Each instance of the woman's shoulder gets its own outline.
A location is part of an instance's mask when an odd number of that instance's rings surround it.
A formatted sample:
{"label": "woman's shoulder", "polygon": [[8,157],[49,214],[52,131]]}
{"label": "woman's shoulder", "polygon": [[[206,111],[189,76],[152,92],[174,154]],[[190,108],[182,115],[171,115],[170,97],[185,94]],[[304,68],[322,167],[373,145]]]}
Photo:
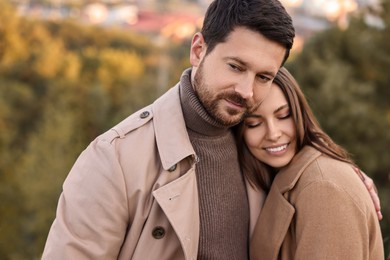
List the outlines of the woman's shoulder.
{"label": "woman's shoulder", "polygon": [[355,171],[353,167],[350,163],[345,162],[335,159],[323,154],[322,154],[314,160],[310,164],[305,171],[304,177],[316,180],[328,181],[340,186],[350,186],[351,183],[358,183],[363,189],[363,183],[359,176]]}
{"label": "woman's shoulder", "polygon": [[296,171],[298,168],[300,172],[300,177],[299,175],[300,182],[308,182],[327,181],[332,182],[339,185],[345,185],[351,182],[362,182],[359,178],[359,176],[354,170],[351,164],[332,158],[322,153],[313,147],[305,146],[297,155],[292,163],[289,168],[289,174],[295,174],[290,171]]}
{"label": "woman's shoulder", "polygon": [[372,202],[368,192],[358,174],[356,173],[351,164],[334,159],[322,154],[321,154],[307,166],[301,175],[296,187],[296,192],[313,193],[321,189],[321,190],[333,195],[336,193],[346,197],[360,207],[371,206]]}

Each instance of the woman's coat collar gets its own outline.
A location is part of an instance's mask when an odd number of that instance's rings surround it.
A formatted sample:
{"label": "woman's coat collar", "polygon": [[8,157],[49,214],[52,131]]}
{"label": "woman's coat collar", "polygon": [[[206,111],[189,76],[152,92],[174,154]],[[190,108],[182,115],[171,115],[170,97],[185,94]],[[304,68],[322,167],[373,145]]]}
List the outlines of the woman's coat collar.
{"label": "woman's coat collar", "polygon": [[316,159],[321,155],[321,152],[310,146],[304,146],[301,150],[286,167],[280,170],[275,177],[273,185],[277,185],[278,189],[282,194],[290,190],[294,187],[304,171],[307,167],[309,165]]}

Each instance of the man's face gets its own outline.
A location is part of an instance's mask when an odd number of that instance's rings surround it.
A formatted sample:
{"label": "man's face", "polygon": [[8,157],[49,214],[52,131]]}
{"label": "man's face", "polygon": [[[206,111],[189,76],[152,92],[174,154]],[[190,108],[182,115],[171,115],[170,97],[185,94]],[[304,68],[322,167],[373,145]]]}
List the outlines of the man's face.
{"label": "man's face", "polygon": [[192,74],[192,85],[201,102],[210,115],[220,123],[227,126],[232,126],[240,122],[245,114],[255,110],[268,93],[274,78],[283,61],[286,49],[277,43],[269,40],[260,34],[242,27],[239,27],[232,31],[225,42],[217,44],[213,50],[205,56],[207,47],[201,34],[195,35],[192,43],[190,60],[193,67]]}

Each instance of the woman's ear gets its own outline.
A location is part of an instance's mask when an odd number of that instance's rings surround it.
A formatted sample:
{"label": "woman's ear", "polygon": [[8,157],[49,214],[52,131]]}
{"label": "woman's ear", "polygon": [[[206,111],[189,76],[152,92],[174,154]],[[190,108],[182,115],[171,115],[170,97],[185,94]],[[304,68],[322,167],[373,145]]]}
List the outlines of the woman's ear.
{"label": "woman's ear", "polygon": [[194,35],[191,43],[190,56],[190,62],[193,67],[198,67],[204,56],[206,52],[206,48],[207,48],[203,35],[199,32]]}

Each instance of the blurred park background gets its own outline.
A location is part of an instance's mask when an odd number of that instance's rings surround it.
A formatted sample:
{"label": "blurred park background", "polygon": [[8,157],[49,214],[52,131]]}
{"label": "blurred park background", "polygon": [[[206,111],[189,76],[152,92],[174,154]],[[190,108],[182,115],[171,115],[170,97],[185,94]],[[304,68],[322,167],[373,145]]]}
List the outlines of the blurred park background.
{"label": "blurred park background", "polygon": [[[79,0],[28,0],[22,1],[0,0],[0,254],[0,259],[39,259],[51,224],[55,216],[55,211],[62,184],[76,158],[89,142],[131,113],[148,104],[177,82],[183,69],[189,66],[188,58],[191,35],[202,25],[202,16],[209,1],[185,0],[152,0],[95,2]],[[322,126],[339,143],[348,149],[357,163],[375,182],[379,190],[384,218],[381,222],[386,258],[390,258],[390,0],[376,1],[330,0],[284,0],[283,2],[293,17],[297,32],[294,50],[286,65],[301,84]]]}

